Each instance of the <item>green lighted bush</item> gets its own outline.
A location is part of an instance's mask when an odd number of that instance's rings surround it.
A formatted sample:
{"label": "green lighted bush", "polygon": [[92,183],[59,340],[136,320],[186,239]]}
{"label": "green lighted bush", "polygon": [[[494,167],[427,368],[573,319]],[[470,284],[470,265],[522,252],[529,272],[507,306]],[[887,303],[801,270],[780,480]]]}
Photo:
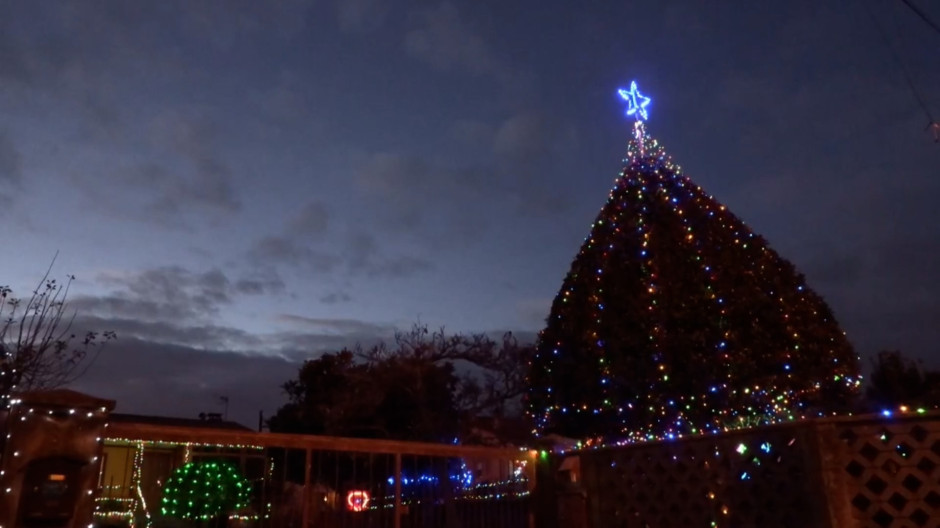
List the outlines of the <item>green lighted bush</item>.
{"label": "green lighted bush", "polygon": [[190,462],[176,469],[164,486],[162,502],[162,515],[169,517],[191,520],[208,520],[224,514],[228,514],[247,506],[249,499],[249,483],[234,466],[225,462],[210,461],[206,462]]}

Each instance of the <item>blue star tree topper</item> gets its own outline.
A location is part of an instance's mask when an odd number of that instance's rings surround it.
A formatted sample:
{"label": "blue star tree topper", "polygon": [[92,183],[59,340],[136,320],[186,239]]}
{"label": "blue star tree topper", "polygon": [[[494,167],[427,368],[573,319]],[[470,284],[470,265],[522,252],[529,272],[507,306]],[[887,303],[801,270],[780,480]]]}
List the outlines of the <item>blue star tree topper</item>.
{"label": "blue star tree topper", "polygon": [[648,113],[646,108],[650,103],[651,99],[641,94],[638,90],[636,82],[632,81],[629,90],[621,89],[618,90],[619,95],[627,102],[628,106],[626,113],[627,116],[633,116],[638,120],[648,120]]}

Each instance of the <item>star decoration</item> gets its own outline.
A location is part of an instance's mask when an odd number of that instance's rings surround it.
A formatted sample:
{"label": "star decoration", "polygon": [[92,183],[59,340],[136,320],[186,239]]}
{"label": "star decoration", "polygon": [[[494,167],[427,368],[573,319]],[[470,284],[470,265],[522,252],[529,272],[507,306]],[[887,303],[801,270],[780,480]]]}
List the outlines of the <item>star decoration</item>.
{"label": "star decoration", "polygon": [[632,80],[630,90],[619,89],[617,93],[629,104],[625,115],[634,116],[638,119],[642,118],[644,120],[648,120],[648,114],[646,108],[650,103],[651,99],[641,94],[638,90],[636,82]]}

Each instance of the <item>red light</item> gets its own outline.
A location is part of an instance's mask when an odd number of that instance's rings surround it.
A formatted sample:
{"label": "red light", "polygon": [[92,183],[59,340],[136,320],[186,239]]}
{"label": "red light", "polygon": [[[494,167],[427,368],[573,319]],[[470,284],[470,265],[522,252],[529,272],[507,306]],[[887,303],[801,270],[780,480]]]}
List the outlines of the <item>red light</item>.
{"label": "red light", "polygon": [[367,508],[370,501],[370,496],[368,492],[363,490],[353,490],[348,492],[346,501],[348,510],[355,512],[359,512],[363,511]]}

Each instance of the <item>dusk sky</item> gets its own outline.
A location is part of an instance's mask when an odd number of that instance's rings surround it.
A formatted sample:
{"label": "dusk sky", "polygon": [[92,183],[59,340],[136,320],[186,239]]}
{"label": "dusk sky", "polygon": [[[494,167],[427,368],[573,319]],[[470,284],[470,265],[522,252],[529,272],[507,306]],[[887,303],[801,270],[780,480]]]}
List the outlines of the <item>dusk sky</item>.
{"label": "dusk sky", "polygon": [[305,357],[382,338],[417,321],[452,332],[512,332],[529,341],[540,329],[562,280],[617,176],[631,126],[615,90],[635,79],[652,101],[648,128],[691,178],[733,211],[808,277],[808,284],[827,300],[863,360],[888,347],[938,366],[940,335],[940,148],[889,44],[902,61],[929,110],[940,116],[940,36],[899,1],[681,2],[464,1],[290,0],[41,2],[0,0],[0,281],[25,296],[58,251],[54,276],[77,275],[71,294],[79,325],[118,333],[75,388],[118,401],[118,411],[195,417],[199,412],[222,412],[219,395],[230,397],[229,417],[254,427],[259,409],[270,415],[284,400],[280,388]]}

